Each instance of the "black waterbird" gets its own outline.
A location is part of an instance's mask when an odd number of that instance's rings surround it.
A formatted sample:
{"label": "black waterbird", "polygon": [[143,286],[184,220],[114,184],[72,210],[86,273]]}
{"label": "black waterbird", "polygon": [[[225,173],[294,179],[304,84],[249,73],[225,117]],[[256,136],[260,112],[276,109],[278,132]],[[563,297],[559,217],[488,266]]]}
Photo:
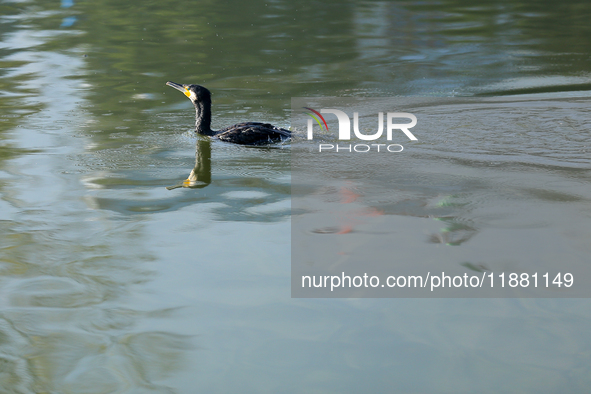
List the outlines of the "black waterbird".
{"label": "black waterbird", "polygon": [[271,143],[280,142],[291,138],[291,132],[267,123],[255,122],[248,122],[236,124],[216,131],[211,129],[211,92],[203,86],[191,84],[192,85],[178,84],[170,81],[165,84],[170,86],[184,93],[193,103],[196,109],[196,118],[195,131],[200,134],[209,136],[227,142],[245,145],[263,145]]}

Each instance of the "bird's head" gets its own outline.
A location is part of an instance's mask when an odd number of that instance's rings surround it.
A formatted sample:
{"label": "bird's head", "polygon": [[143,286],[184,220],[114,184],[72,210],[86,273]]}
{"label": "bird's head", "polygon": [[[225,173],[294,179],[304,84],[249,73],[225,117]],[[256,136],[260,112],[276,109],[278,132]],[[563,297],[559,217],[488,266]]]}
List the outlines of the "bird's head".
{"label": "bird's head", "polygon": [[192,85],[179,84],[169,81],[165,84],[170,86],[184,93],[194,104],[198,102],[211,102],[211,95],[209,90],[202,86],[198,85],[190,84]]}

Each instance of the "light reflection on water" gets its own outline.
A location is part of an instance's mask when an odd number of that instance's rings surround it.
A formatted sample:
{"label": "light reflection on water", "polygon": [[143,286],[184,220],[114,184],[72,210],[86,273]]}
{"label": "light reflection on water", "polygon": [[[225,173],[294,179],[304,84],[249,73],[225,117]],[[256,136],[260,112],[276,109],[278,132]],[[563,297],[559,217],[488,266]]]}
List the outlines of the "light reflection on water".
{"label": "light reflection on water", "polygon": [[[524,300],[290,300],[289,295],[290,147],[248,148],[197,139],[187,132],[193,123],[190,103],[163,85],[167,79],[204,83],[214,94],[214,127],[260,119],[288,127],[290,96],[454,95],[527,93],[557,100],[589,89],[588,8],[576,2],[560,2],[550,15],[543,6],[504,2],[474,8],[471,3],[323,2],[198,3],[188,2],[5,2],[0,3],[0,92],[0,234],[0,391],[9,393],[50,392],[323,392],[400,391],[451,392],[498,391],[580,392],[589,385],[587,301]],[[551,173],[551,183],[527,176],[532,185],[519,191],[538,204],[575,203],[588,218],[588,119],[583,116],[561,127],[573,130],[558,140],[548,126],[569,117],[558,112],[541,114],[535,125],[521,125],[512,139],[521,168],[538,175]],[[412,179],[432,179],[429,199],[450,191],[432,175],[443,166],[458,173],[495,164],[497,174],[506,175],[507,157],[499,153],[506,139],[490,139],[482,146],[475,143],[455,147],[443,136],[434,136],[422,147],[433,161],[402,180],[400,187],[411,198],[425,194]],[[462,210],[461,205],[490,207],[478,182],[462,184],[467,191],[439,210]],[[463,248],[483,222],[464,222],[448,239],[434,238]],[[584,249],[589,227],[567,228],[567,238]],[[394,204],[389,211],[421,216],[424,206]],[[166,190],[192,176],[198,184]],[[469,103],[455,110],[473,110]],[[199,162],[210,154],[210,163]]]}

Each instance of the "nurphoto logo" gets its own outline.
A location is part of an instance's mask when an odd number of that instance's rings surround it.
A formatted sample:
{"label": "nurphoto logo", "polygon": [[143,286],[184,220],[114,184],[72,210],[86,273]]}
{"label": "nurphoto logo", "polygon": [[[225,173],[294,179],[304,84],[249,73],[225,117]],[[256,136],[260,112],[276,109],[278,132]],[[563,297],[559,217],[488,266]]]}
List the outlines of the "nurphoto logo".
{"label": "nurphoto logo", "polygon": [[[312,112],[307,113],[310,117],[307,123],[307,140],[314,140],[314,120],[319,126],[321,131],[330,132],[326,121],[322,114],[332,114],[336,116],[339,124],[338,137],[339,141],[351,141],[351,121],[349,116],[343,111],[336,109],[321,109],[318,111],[308,107],[303,108]],[[343,145],[338,144],[320,143],[318,152],[330,151],[335,152],[363,153],[371,151],[382,152],[402,152],[403,146],[399,144],[367,143]],[[392,142],[393,130],[401,130],[410,140],[416,141],[418,139],[408,130],[417,125],[417,120],[416,116],[410,113],[406,113],[388,112],[386,118],[386,139]],[[359,129],[359,116],[358,112],[353,112],[353,132],[356,138],[363,141],[374,141],[382,137],[384,129],[384,112],[378,112],[378,130],[372,134],[363,134]],[[409,119],[411,123],[394,123],[394,119]]]}

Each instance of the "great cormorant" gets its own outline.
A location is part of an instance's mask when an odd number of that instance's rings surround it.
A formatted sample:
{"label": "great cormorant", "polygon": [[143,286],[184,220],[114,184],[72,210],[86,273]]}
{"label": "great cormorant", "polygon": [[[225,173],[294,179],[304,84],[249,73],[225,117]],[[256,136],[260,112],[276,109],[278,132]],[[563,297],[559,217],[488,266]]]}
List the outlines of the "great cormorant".
{"label": "great cormorant", "polygon": [[211,92],[203,86],[191,84],[192,85],[178,84],[170,81],[165,84],[170,86],[184,93],[192,102],[196,109],[196,117],[195,132],[215,138],[227,142],[245,145],[263,145],[282,141],[291,138],[291,132],[267,123],[255,122],[248,122],[236,124],[216,131],[211,129]]}

